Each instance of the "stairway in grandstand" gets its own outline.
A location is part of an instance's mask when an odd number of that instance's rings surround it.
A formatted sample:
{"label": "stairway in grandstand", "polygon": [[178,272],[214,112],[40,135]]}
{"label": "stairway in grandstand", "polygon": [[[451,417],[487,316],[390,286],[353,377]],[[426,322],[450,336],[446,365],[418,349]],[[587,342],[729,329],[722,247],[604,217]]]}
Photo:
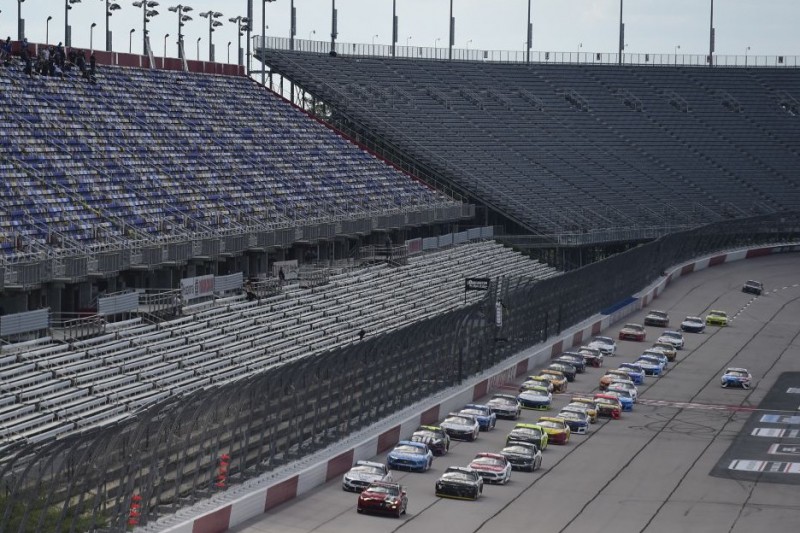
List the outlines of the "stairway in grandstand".
{"label": "stairway in grandstand", "polygon": [[350,57],[268,50],[266,61],[274,71],[289,78],[400,151],[536,232],[589,231],[606,228],[667,225],[688,226],[724,219],[800,208],[800,150],[795,139],[800,138],[799,103],[800,70],[793,68],[727,68],[536,64],[505,64],[481,62]]}
{"label": "stairway in grandstand", "polygon": [[[178,395],[251,375],[291,359],[309,356],[357,342],[362,328],[370,338],[464,305],[464,277],[513,277],[539,281],[559,274],[553,269],[491,241],[480,241],[408,258],[408,264],[400,267],[378,265],[334,275],[327,285],[305,290],[290,284],[281,294],[259,301],[247,301],[243,296],[217,300],[213,305],[188,307],[183,317],[157,324],[147,324],[138,319],[111,325],[104,335],[67,344],[45,338],[38,341],[4,346],[0,352],[0,448],[19,442],[33,443],[128,417],[137,410]],[[467,293],[470,303],[481,297],[482,293]]]}

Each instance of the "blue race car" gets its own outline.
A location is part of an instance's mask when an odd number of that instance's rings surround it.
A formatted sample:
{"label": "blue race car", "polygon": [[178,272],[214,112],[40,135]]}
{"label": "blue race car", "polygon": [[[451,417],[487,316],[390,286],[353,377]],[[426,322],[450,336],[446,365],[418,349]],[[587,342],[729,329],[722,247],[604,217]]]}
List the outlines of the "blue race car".
{"label": "blue race car", "polygon": [[644,383],[645,379],[645,373],[643,368],[639,364],[633,363],[622,363],[619,367],[619,369],[625,371],[629,376],[635,385],[640,385]]}
{"label": "blue race car", "polygon": [[550,408],[552,399],[552,395],[545,387],[539,386],[532,386],[523,389],[517,397],[518,402],[523,408],[527,409],[546,410]]}
{"label": "blue race car", "polygon": [[387,456],[386,462],[389,469],[418,471],[425,472],[431,467],[433,459],[433,454],[427,445],[423,443],[408,441],[400,441],[395,447]]}
{"label": "blue race car", "polygon": [[622,411],[632,411],[635,402],[630,392],[624,389],[620,388],[615,388],[612,384],[604,394],[611,395],[617,397],[620,402],[622,406]]}
{"label": "blue race car", "polygon": [[564,420],[570,429],[571,433],[580,434],[587,434],[590,422],[588,414],[584,411],[565,407],[557,416],[564,419]]}
{"label": "blue race car", "polygon": [[747,369],[741,368],[727,368],[721,379],[721,385],[723,388],[734,387],[740,387],[744,389],[750,389],[752,377]]}
{"label": "blue race car", "polygon": [[497,416],[489,406],[481,404],[467,404],[460,412],[460,414],[468,414],[473,416],[477,419],[481,431],[487,431],[495,428],[496,424]]}
{"label": "blue race car", "polygon": [[664,367],[662,362],[659,358],[652,356],[642,355],[634,363],[642,367],[646,375],[658,377],[662,374]]}

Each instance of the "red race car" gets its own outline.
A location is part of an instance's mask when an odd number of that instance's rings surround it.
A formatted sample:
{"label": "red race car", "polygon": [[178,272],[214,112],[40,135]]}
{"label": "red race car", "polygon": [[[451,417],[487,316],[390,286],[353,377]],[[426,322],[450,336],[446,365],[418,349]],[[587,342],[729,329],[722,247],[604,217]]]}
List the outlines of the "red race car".
{"label": "red race car", "polygon": [[622,411],[622,406],[620,400],[615,396],[604,394],[597,394],[593,397],[597,406],[597,412],[599,416],[609,417],[613,419],[619,419]]}
{"label": "red race car", "polygon": [[644,341],[646,337],[646,328],[642,325],[633,323],[629,323],[624,326],[619,332],[619,340],[625,340]]}
{"label": "red race car", "polygon": [[408,500],[405,488],[399,484],[390,482],[381,481],[379,482],[374,482],[365,489],[359,496],[357,506],[357,512],[362,513],[366,512],[371,513],[392,515],[398,518],[406,512]]}

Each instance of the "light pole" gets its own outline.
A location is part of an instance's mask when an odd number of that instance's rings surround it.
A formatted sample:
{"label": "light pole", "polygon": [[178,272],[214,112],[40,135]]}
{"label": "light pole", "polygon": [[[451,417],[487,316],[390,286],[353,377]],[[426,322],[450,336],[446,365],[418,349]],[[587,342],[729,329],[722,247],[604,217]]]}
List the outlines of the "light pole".
{"label": "light pole", "polygon": [[164,37],[164,52],[163,57],[166,58],[167,54],[167,40],[170,35],[170,34],[166,33]]}
{"label": "light pole", "polygon": [[151,18],[159,14],[154,8],[160,5],[158,2],[153,0],[138,0],[133,2],[134,7],[141,7],[143,12],[143,55],[149,55],[148,44],[148,35],[147,24]]}
{"label": "light pole", "polygon": [[469,46],[472,41],[472,39],[471,39],[466,42],[466,48],[467,52],[469,50]]}
{"label": "light pole", "polygon": [[231,41],[228,41],[227,46],[227,63],[230,64],[230,51]]}
{"label": "light pole", "polygon": [[46,20],[46,44],[49,45],[49,23],[52,19],[53,18],[52,16],[48,16]]}
{"label": "light pole", "polygon": [[98,25],[94,22],[93,22],[90,27],[90,51],[93,52],[93,32],[94,28]]}
{"label": "light pole", "polygon": [[80,0],[65,0],[65,20],[64,41],[65,47],[71,47],[71,31],[68,20],[69,20],[69,12],[74,4],[82,2]]}
{"label": "light pole", "polygon": [[198,37],[197,40],[196,54],[196,58],[199,62],[199,45],[202,37]]}
{"label": "light pole", "polygon": [[129,31],[129,54],[132,53],[132,37],[135,32],[135,28],[134,28]]}
{"label": "light pole", "polygon": [[372,36],[372,44],[374,47],[375,43],[375,39],[379,37],[379,36],[380,35],[376,34]]}
{"label": "light pole", "polygon": [[406,46],[409,47],[410,44],[410,40],[414,37],[412,36],[408,36],[407,38],[407,42]]}
{"label": "light pole", "polygon": [[751,48],[750,46],[747,46],[745,50],[745,68],[747,65],[748,57],[748,53]]}
{"label": "light pole", "polygon": [[191,16],[183,14],[194,9],[190,6],[186,6],[179,4],[176,6],[172,6],[168,8],[169,11],[177,13],[178,19],[178,55],[179,59],[184,60],[185,58],[183,39],[182,28],[186,22],[193,20]]}
{"label": "light pole", "polygon": [[261,50],[262,74],[261,78],[261,82],[262,86],[265,86],[265,72],[266,68],[265,63],[264,54],[267,24],[266,26],[266,7],[267,3],[275,2],[275,0],[264,0],[262,6],[262,29]]}
{"label": "light pole", "polygon": [[577,54],[577,61],[575,62],[579,63],[580,61],[580,51],[582,48],[582,43],[579,43]]}
{"label": "light pole", "polygon": [[296,33],[296,11],[294,7],[294,0],[291,0],[290,7],[290,50],[294,50],[294,40]]}
{"label": "light pole", "polygon": [[438,49],[438,42],[442,39],[439,37],[438,36],[435,40],[434,44],[434,48],[437,49]]}
{"label": "light pole", "polygon": [[619,64],[623,64],[623,51],[625,47],[624,42],[624,34],[623,11],[623,0],[620,0],[620,11],[619,34]]}
{"label": "light pole", "polygon": [[531,0],[528,0],[527,7],[527,29],[526,50],[526,63],[530,63],[530,54],[532,47],[532,39],[533,35],[531,17]]}
{"label": "light pole", "polygon": [[710,18],[709,41],[709,51],[708,60],[709,66],[713,67],[713,57],[715,46],[715,31],[713,21],[714,1],[712,0],[710,2]]}
{"label": "light pole", "polygon": [[201,13],[200,12],[200,16],[204,18],[208,18],[209,22],[209,61],[212,62],[214,61],[214,51],[213,46],[212,35],[216,27],[222,26],[222,22],[216,19],[223,16],[222,13],[209,10],[209,11]]}
{"label": "light pole", "polygon": [[238,16],[237,17],[229,18],[229,22],[235,23],[237,25],[238,33],[237,59],[237,63],[240,67],[242,64],[242,54],[241,39],[244,34],[248,23],[248,19],[246,17]]}
{"label": "light pole", "polygon": [[18,40],[21,41],[25,38],[24,32],[24,21],[21,15],[21,5],[26,0],[17,0],[18,4]]}
{"label": "light pole", "polygon": [[392,23],[392,57],[395,57],[396,48],[396,44],[398,41],[398,18],[396,14],[396,0],[393,0]]}
{"label": "light pole", "polygon": [[314,30],[313,30],[309,32],[309,36],[308,40],[311,40],[312,36],[313,35],[317,32]]}
{"label": "light pole", "polygon": [[676,45],[674,48],[675,64],[676,65],[677,65],[677,61],[678,49],[679,51],[681,47],[680,45]]}
{"label": "light pole", "polygon": [[455,43],[455,20],[453,16],[453,0],[450,0],[450,7],[449,30],[449,59],[452,60],[453,47]]}
{"label": "light pole", "polygon": [[338,35],[337,26],[338,28],[338,15],[335,4],[335,0],[331,0],[332,2],[332,8],[331,15],[332,13],[331,26],[331,41],[330,50],[331,54],[335,54],[335,49],[336,39]]}
{"label": "light pole", "polygon": [[105,27],[106,39],[106,51],[111,53],[112,49],[112,36],[109,27],[109,19],[114,11],[121,9],[120,5],[116,3],[111,3],[110,0],[105,0],[106,8],[106,23]]}

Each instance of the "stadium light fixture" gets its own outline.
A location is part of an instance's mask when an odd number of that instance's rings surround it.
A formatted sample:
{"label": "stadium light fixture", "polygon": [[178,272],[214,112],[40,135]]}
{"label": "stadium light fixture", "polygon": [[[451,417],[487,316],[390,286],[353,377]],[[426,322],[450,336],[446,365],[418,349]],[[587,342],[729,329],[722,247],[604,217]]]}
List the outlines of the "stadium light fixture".
{"label": "stadium light fixture", "polygon": [[49,24],[53,17],[52,16],[48,16],[46,20],[46,44],[49,45]]}
{"label": "stadium light fixture", "polygon": [[230,64],[230,47],[232,43],[231,41],[228,41],[227,46],[227,63]]}
{"label": "stadium light fixture", "polygon": [[715,46],[715,32],[713,20],[714,10],[714,0],[710,0],[710,17],[709,40],[709,51],[708,60],[709,66],[713,67],[713,57]]}
{"label": "stadium light fixture", "polygon": [[93,21],[90,27],[90,50],[93,54],[93,32],[94,28],[98,25],[94,22]]}
{"label": "stadium light fixture", "polygon": [[453,16],[453,0],[450,0],[450,7],[449,30],[449,50],[448,59],[452,60],[453,47],[455,43],[455,19]]}
{"label": "stadium light fixture", "polygon": [[414,36],[409,36],[408,35],[407,40],[406,46],[409,47],[410,45],[410,41],[413,37]]}
{"label": "stadium light fixture", "polygon": [[193,20],[191,16],[183,14],[194,10],[192,7],[187,5],[178,4],[177,6],[172,6],[168,8],[169,11],[177,13],[178,19],[178,56],[181,60],[185,59],[182,29],[186,22]]}
{"label": "stadium light fixture", "polygon": [[375,43],[375,39],[379,37],[379,36],[380,35],[376,34],[372,36],[372,44],[374,47]]}
{"label": "stadium light fixture", "polygon": [[18,40],[21,41],[25,38],[24,31],[24,21],[21,14],[21,5],[26,0],[17,0],[18,4]]}
{"label": "stadium light fixture", "polygon": [[677,61],[678,49],[679,51],[681,47],[680,45],[676,45],[674,48],[674,55],[675,65],[677,65]]}
{"label": "stadium light fixture", "polygon": [[309,37],[308,40],[310,40],[312,39],[312,35],[315,35],[316,33],[316,31],[315,30],[311,30],[309,33]]}
{"label": "stadium light fixture", "polygon": [[271,3],[277,0],[263,0],[262,5],[262,18],[261,49],[262,74],[261,78],[261,82],[262,86],[265,85],[265,69],[266,71],[264,56],[264,51],[266,44],[266,31],[267,27],[266,22],[266,7],[267,3]]}
{"label": "stadium light fixture", "polygon": [[135,28],[132,28],[129,32],[129,54],[132,53],[132,38],[134,31],[135,33]]}
{"label": "stadium light fixture", "polygon": [[526,50],[526,63],[530,63],[530,54],[532,47],[532,39],[533,35],[531,17],[531,0],[528,0],[527,7],[527,36],[525,44]]}
{"label": "stadium light fixture", "polygon": [[196,58],[199,62],[199,47],[202,37],[198,37],[196,43]]}
{"label": "stadium light fixture", "polygon": [[620,0],[620,8],[619,31],[619,51],[618,56],[619,64],[623,64],[623,52],[625,48],[624,28],[623,17],[623,0]]}
{"label": "stadium light fixture", "polygon": [[236,16],[238,17],[229,18],[229,22],[235,23],[237,25],[238,33],[237,58],[237,64],[241,67],[243,62],[242,53],[241,39],[248,27],[249,21],[248,17]]}
{"label": "stadium light fixture", "polygon": [[747,66],[748,58],[748,52],[750,51],[751,47],[749,46],[747,46],[745,50],[745,67]]}
{"label": "stadium light fixture", "polygon": [[471,42],[472,44],[472,39],[471,39],[466,42],[466,50],[469,51],[469,46]]}
{"label": "stadium light fixture", "polygon": [[154,8],[159,6],[159,3],[153,0],[138,0],[131,3],[138,8],[142,8],[143,16],[143,55],[148,55],[149,52],[148,47],[148,35],[147,24],[151,18],[160,14]]}
{"label": "stadium light fixture", "polygon": [[105,0],[106,8],[105,15],[106,13],[105,21],[106,47],[106,51],[111,52],[112,50],[112,36],[109,27],[109,20],[112,15],[113,11],[121,9],[120,5],[116,3],[110,2],[110,0]]}
{"label": "stadium light fixture", "polygon": [[[168,39],[170,35],[168,32],[164,37],[164,52],[163,57],[166,58],[167,54],[167,39]],[[162,63],[162,67],[163,69],[163,65]]]}
{"label": "stadium light fixture", "polygon": [[209,22],[209,61],[212,62],[214,61],[214,56],[213,39],[212,35],[216,28],[222,26],[222,22],[216,19],[223,16],[222,12],[217,12],[210,10],[209,11],[200,13],[199,15],[204,18],[207,18]]}
{"label": "stadium light fixture", "polygon": [[66,47],[71,47],[71,30],[69,24],[69,11],[71,10],[73,5],[81,2],[81,0],[65,0],[65,22],[64,39],[64,43]]}

